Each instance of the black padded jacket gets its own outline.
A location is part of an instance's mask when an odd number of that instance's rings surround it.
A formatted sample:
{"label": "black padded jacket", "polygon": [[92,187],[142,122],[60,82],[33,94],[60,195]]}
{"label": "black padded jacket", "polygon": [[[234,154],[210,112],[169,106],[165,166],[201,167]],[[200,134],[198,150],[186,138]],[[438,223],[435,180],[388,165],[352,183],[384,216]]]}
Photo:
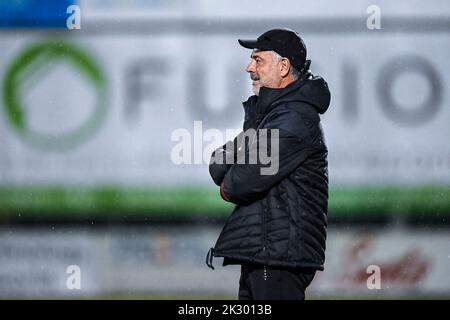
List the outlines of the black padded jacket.
{"label": "black padded jacket", "polygon": [[[281,89],[261,88],[259,96],[251,96],[244,104],[245,116],[243,132],[233,141],[214,151],[209,168],[210,173],[215,183],[219,185],[222,198],[235,204],[235,208],[227,220],[214,247],[210,249],[206,258],[208,266],[212,267],[212,257],[224,257],[224,265],[230,264],[253,263],[262,265],[323,270],[325,258],[328,201],[328,150],[325,142],[319,114],[324,114],[330,103],[330,92],[323,78],[309,75]],[[249,155],[255,153],[262,144],[270,150],[273,143],[270,135],[263,129],[278,129],[278,153],[273,152],[271,164],[278,162],[277,171],[273,170],[271,174],[261,174],[261,169],[270,167],[266,162],[248,163]],[[230,164],[230,153],[236,163],[240,153],[247,162]],[[254,138],[245,139],[244,134],[253,128]],[[219,156],[228,159],[221,164],[214,160]],[[236,152],[226,152],[232,146],[231,150]]]}

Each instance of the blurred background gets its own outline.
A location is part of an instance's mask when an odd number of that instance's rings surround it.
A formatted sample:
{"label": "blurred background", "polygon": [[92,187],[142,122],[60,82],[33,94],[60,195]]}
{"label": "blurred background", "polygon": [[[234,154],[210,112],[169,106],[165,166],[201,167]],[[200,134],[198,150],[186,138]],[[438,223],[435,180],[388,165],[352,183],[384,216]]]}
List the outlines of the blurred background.
{"label": "blurred background", "polygon": [[[330,110],[321,118],[329,150],[330,199],[326,265],[308,289],[308,299],[383,298],[450,298],[450,107],[450,4],[447,0],[421,1],[355,1],[242,0],[238,2],[195,0],[77,0],[0,0],[0,298],[192,299],[197,298],[236,299],[240,268],[221,266],[221,259],[215,259],[216,270],[210,270],[204,263],[207,250],[212,247],[232,207],[221,200],[201,153],[222,144],[202,136],[207,129],[240,129],[243,121],[242,101],[252,94],[249,78],[244,70],[251,52],[237,45],[237,38],[254,38],[272,27],[288,27],[299,32],[307,45],[312,73],[325,77],[333,94]],[[181,139],[177,132],[192,144],[182,152],[185,163],[175,161]],[[380,289],[368,285],[375,265],[381,272]]]}

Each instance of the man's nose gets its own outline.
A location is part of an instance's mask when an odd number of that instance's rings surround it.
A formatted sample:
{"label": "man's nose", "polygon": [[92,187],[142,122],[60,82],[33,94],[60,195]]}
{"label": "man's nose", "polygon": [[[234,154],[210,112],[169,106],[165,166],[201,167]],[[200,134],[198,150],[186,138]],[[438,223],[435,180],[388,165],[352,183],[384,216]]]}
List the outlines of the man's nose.
{"label": "man's nose", "polygon": [[246,72],[250,73],[254,73],[255,71],[254,63],[253,61],[249,63],[245,70]]}

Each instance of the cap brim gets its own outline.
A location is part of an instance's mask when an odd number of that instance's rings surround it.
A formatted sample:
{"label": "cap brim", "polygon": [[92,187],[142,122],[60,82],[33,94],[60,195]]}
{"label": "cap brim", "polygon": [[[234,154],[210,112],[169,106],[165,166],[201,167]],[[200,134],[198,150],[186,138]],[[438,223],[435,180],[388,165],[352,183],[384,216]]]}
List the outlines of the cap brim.
{"label": "cap brim", "polygon": [[257,48],[257,40],[246,40],[238,39],[239,44],[243,47],[250,49],[254,49]]}

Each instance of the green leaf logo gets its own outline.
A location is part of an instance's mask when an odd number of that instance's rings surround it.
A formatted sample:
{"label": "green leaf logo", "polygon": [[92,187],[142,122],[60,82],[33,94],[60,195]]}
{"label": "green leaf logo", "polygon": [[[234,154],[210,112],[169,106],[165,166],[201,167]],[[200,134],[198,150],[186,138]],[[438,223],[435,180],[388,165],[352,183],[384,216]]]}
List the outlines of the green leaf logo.
{"label": "green leaf logo", "polygon": [[[84,49],[60,40],[53,40],[29,46],[13,60],[6,73],[3,83],[3,98],[7,117],[12,126],[19,135],[23,141],[37,148],[52,151],[61,151],[70,149],[80,144],[98,130],[106,115],[106,83],[103,73],[93,57],[88,54]],[[27,109],[24,105],[22,97],[25,79],[44,76],[48,66],[56,62],[69,63],[96,91],[96,104],[88,118],[85,122],[76,128],[62,134],[52,134],[39,132],[30,128],[26,121],[25,113]]]}

